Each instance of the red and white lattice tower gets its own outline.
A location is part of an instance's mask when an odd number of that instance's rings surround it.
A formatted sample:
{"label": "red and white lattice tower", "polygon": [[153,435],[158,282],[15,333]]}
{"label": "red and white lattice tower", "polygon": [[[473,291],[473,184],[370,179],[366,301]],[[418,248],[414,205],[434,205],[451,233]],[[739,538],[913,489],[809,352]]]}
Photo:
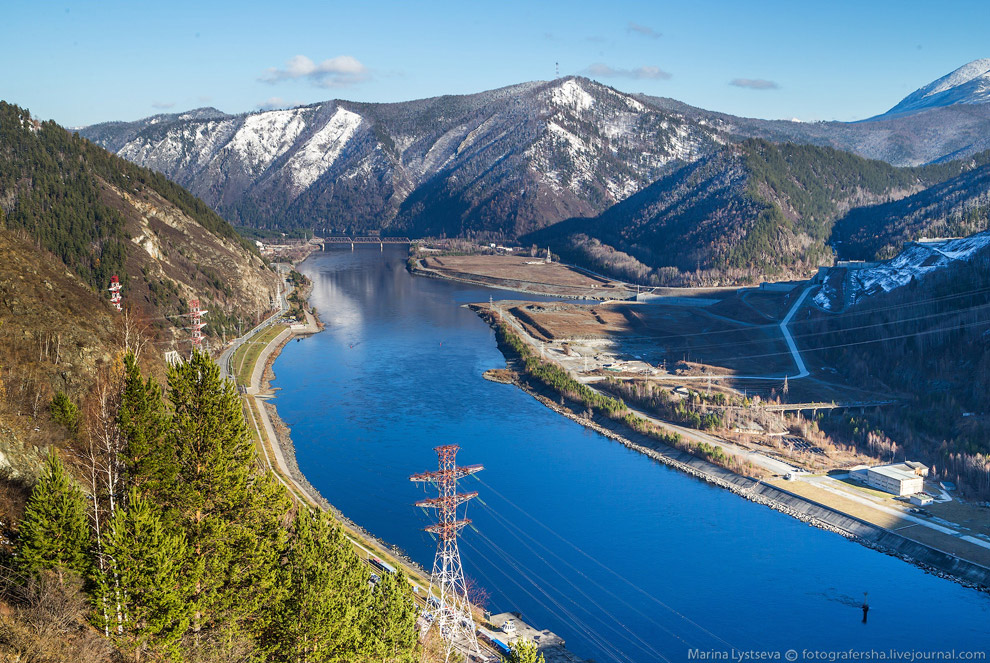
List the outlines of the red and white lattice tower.
{"label": "red and white lattice tower", "polygon": [[[413,475],[410,480],[416,482],[431,482],[437,486],[439,497],[417,501],[416,506],[435,508],[438,514],[438,523],[425,529],[438,535],[438,546],[432,571],[428,602],[432,599],[434,618],[432,625],[438,627],[440,635],[444,641],[447,661],[456,647],[476,654],[480,653],[457,542],[457,532],[472,521],[457,518],[457,506],[477,496],[477,492],[456,493],[457,479],[484,469],[481,465],[457,467],[455,461],[458,445],[445,445],[434,448],[439,458],[439,470]],[[439,592],[439,597],[434,597],[434,587]]]}
{"label": "red and white lattice tower", "polygon": [[194,349],[202,349],[203,334],[202,331],[206,324],[201,317],[209,311],[200,309],[200,303],[199,299],[193,299],[189,301],[189,316],[191,320],[190,328],[191,330],[191,342]]}
{"label": "red and white lattice tower", "polygon": [[111,304],[116,310],[120,311],[122,310],[121,299],[121,285],[117,275],[113,275],[108,289],[110,293],[110,300]]}

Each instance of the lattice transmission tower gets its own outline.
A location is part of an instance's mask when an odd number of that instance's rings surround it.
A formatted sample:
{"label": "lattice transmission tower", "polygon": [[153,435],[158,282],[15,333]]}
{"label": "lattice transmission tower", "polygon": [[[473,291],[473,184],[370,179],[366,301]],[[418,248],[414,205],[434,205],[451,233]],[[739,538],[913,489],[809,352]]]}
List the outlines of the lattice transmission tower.
{"label": "lattice transmission tower", "polygon": [[202,321],[202,316],[209,312],[200,308],[200,299],[191,299],[189,302],[189,316],[191,320],[190,326],[191,338],[190,338],[193,349],[202,349],[203,336],[202,329],[208,325]]}
{"label": "lattice transmission tower", "polygon": [[122,311],[121,296],[121,289],[122,287],[118,276],[116,275],[112,275],[109,288],[111,305],[118,311]]}
{"label": "lattice transmission tower", "polygon": [[[457,467],[455,460],[459,445],[443,445],[435,448],[439,461],[439,470],[413,475],[410,480],[416,482],[432,482],[437,488],[440,496],[416,502],[416,506],[435,508],[438,514],[438,523],[424,529],[437,534],[438,543],[428,595],[428,606],[432,601],[435,616],[432,626],[436,626],[445,644],[446,660],[450,659],[451,653],[458,647],[476,654],[480,653],[457,542],[457,532],[472,521],[457,518],[457,507],[476,496],[478,492],[456,493],[457,479],[478,472],[484,468],[480,465]],[[434,598],[433,591],[435,587],[439,591],[439,597]]]}

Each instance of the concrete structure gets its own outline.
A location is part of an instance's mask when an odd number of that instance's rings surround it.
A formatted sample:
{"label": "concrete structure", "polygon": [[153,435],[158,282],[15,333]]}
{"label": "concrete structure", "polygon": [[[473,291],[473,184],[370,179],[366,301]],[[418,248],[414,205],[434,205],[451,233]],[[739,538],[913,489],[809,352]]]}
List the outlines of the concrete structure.
{"label": "concrete structure", "polygon": [[844,268],[848,270],[855,270],[868,269],[879,266],[884,263],[873,261],[850,260],[838,260],[835,266],[838,268]]}
{"label": "concrete structure", "polygon": [[869,468],[867,474],[867,482],[870,486],[899,496],[910,495],[921,492],[923,488],[923,479],[914,468],[904,463]]}
{"label": "concrete structure", "polygon": [[769,292],[789,292],[795,288],[799,284],[795,282],[761,282],[758,288],[762,291]]}
{"label": "concrete structure", "polygon": [[915,494],[910,497],[911,504],[919,506],[927,506],[933,504],[933,498],[926,494]]}
{"label": "concrete structure", "polygon": [[511,645],[518,640],[525,640],[535,643],[540,653],[544,656],[546,663],[592,663],[582,659],[566,649],[564,639],[548,630],[539,630],[531,626],[524,621],[519,613],[507,612],[489,616],[487,626],[479,624],[479,631],[488,638],[497,639],[507,645]]}

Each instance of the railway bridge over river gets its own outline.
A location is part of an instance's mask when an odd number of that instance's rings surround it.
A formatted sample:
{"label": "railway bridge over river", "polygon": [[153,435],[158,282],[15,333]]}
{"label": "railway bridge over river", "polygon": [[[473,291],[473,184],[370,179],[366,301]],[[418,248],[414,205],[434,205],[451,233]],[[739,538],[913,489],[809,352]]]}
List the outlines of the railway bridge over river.
{"label": "railway bridge over river", "polygon": [[409,244],[411,240],[407,237],[388,237],[366,236],[334,236],[332,237],[326,237],[314,242],[319,244],[321,251],[326,251],[326,245],[346,244],[350,244],[353,251],[355,244],[370,244],[379,243],[382,251],[385,244]]}

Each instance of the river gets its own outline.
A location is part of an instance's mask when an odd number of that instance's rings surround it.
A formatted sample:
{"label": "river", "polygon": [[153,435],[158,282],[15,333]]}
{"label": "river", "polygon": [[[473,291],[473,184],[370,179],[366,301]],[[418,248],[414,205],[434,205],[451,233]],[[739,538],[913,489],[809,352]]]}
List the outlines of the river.
{"label": "river", "polygon": [[[461,482],[461,489],[480,492],[465,514],[474,521],[460,539],[465,573],[487,593],[491,611],[518,610],[530,624],[557,632],[576,654],[599,661],[687,661],[690,651],[802,651],[990,649],[990,596],[931,575],[899,559],[884,555],[672,470],[557,415],[517,388],[483,380],[484,370],[505,365],[490,328],[462,303],[521,297],[508,292],[412,276],[405,270],[405,248],[388,246],[314,254],[298,268],[315,282],[311,300],[328,327],[323,333],[288,344],[275,363],[278,413],[291,429],[300,469],[323,495],[350,518],[430,569],[436,540],[422,530],[434,516],[411,505],[431,492],[407,479],[411,474],[436,468],[435,445],[459,443],[459,464],[484,464],[485,471]],[[861,620],[864,591],[871,607],[866,625]]]}

